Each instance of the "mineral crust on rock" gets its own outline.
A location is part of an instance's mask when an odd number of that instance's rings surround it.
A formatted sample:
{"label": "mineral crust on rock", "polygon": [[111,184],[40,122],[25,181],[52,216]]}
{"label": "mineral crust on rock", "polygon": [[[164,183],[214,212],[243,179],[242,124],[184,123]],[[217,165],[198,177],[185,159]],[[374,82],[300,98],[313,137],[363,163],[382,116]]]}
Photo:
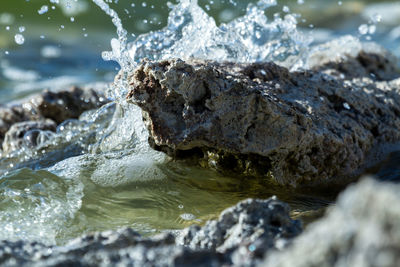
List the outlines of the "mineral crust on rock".
{"label": "mineral crust on rock", "polygon": [[393,267],[400,266],[400,205],[400,186],[392,183],[383,184],[373,180],[368,179],[348,188],[339,198],[336,206],[332,207],[324,218],[308,226],[304,233],[294,240],[289,248],[279,253],[268,254],[265,262],[259,266],[275,267],[294,266],[302,267],[315,266],[343,267],[348,266],[360,266]]}
{"label": "mineral crust on rock", "polygon": [[[129,102],[140,106],[143,111],[143,118],[150,134],[149,143],[155,148],[177,158],[195,155],[200,158],[200,164],[221,170],[227,170],[248,175],[272,177],[272,181],[282,185],[315,184],[339,181],[338,176],[345,180],[358,175],[363,165],[371,163],[366,160],[368,155],[382,144],[390,144],[400,141],[400,79],[386,80],[400,76],[395,65],[381,55],[362,52],[355,58],[348,58],[339,62],[324,62],[322,66],[313,66],[314,70],[293,72],[272,63],[239,64],[235,63],[219,63],[207,61],[184,61],[177,59],[158,62],[144,61],[130,76],[131,90],[127,97]],[[356,66],[362,69],[351,75],[345,66]],[[376,78],[368,74],[371,70]],[[336,75],[327,74],[333,70]]]}
{"label": "mineral crust on rock", "polygon": [[184,232],[182,237],[177,238],[171,234],[164,234],[149,238],[142,237],[131,229],[123,229],[92,234],[76,239],[63,246],[47,246],[37,243],[0,241],[0,264],[5,265],[32,266],[63,266],[67,265],[78,266],[108,266],[112,265],[125,266],[229,266],[233,265],[254,266],[257,262],[261,262],[265,252],[271,249],[282,248],[294,237],[300,233],[301,229],[299,222],[291,219],[288,214],[289,210],[287,205],[275,199],[261,200],[248,199],[223,212],[217,221],[210,221],[203,227],[191,227]]}

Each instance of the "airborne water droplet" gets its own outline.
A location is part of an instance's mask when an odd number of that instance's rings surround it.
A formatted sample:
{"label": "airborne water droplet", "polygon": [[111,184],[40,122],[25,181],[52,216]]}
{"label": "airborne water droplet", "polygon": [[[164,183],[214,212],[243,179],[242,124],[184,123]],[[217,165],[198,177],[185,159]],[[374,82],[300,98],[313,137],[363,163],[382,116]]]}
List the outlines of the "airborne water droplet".
{"label": "airborne water droplet", "polygon": [[38,11],[38,12],[40,15],[44,14],[48,12],[48,6],[47,5],[43,5]]}
{"label": "airborne water droplet", "polygon": [[20,45],[22,45],[25,41],[25,40],[24,36],[20,34],[16,34],[14,38],[16,43]]}

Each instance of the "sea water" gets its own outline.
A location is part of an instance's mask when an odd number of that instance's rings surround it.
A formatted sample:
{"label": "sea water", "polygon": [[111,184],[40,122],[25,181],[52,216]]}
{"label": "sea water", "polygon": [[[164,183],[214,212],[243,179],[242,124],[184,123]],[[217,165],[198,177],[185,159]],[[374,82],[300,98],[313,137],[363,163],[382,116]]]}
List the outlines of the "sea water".
{"label": "sea water", "polygon": [[[400,43],[399,24],[395,15],[387,21],[373,10],[390,9],[394,15],[398,7],[397,3],[387,6],[379,4],[366,5],[362,2],[345,2],[346,8],[359,9],[358,14],[347,20],[348,25],[330,29],[316,29],[306,18],[314,9],[325,13],[336,12],[338,3],[325,5],[316,9],[322,1],[299,1],[295,5],[287,6],[274,0],[247,1],[245,6],[241,1],[221,1],[222,8],[213,1],[182,0],[174,3],[162,3],[168,11],[164,25],[153,23],[153,30],[134,35],[127,28],[138,7],[154,9],[157,3],[135,1],[123,13],[113,10],[123,3],[116,1],[91,0],[94,2],[72,1],[70,7],[62,0],[38,7],[37,16],[50,16],[53,10],[62,9],[68,16],[70,23],[78,23],[81,10],[98,8],[105,14],[103,19],[111,21],[115,29],[107,50],[95,53],[83,44],[68,43],[61,45],[49,42],[42,46],[29,41],[27,29],[19,27],[14,39],[17,50],[6,50],[0,63],[3,80],[0,84],[1,103],[6,103],[31,94],[46,87],[61,88],[69,84],[85,84],[99,80],[109,82],[106,91],[112,102],[98,109],[86,112],[77,120],[69,120],[58,126],[56,133],[43,132],[39,134],[37,148],[25,147],[0,159],[0,226],[7,231],[0,231],[0,239],[17,240],[33,240],[51,244],[60,243],[84,233],[129,226],[143,234],[152,234],[162,231],[177,231],[191,224],[200,224],[217,216],[221,210],[247,197],[265,198],[275,195],[291,204],[294,215],[310,221],[333,201],[337,192],[333,190],[314,193],[274,187],[267,182],[243,177],[225,176],[213,171],[173,161],[165,155],[151,149],[147,143],[148,134],[143,124],[140,109],[124,101],[128,89],[126,77],[144,57],[154,60],[173,58],[196,58],[240,62],[272,61],[293,70],[310,68],[315,53],[331,53],[332,58],[347,53],[356,53],[361,47],[361,41],[369,41],[373,38],[396,54],[400,54],[394,43]],[[87,62],[97,62],[84,67],[85,71],[77,71],[77,63],[83,56]],[[212,15],[214,5],[221,10],[218,19]],[[330,41],[329,51],[318,45]],[[82,32],[84,38],[91,34],[86,28]],[[111,82],[118,70],[120,79]],[[66,28],[59,24],[60,32]],[[39,38],[47,36],[44,31]],[[351,38],[345,33],[354,33]],[[296,9],[303,13],[291,12]],[[29,71],[23,68],[30,65]]]}

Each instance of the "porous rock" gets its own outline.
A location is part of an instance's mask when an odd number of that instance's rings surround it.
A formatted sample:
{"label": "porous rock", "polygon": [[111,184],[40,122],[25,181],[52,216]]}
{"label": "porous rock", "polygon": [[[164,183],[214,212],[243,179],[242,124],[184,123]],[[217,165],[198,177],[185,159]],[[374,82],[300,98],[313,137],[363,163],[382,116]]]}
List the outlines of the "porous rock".
{"label": "porous rock", "polygon": [[104,96],[100,95],[93,89],[84,89],[77,87],[72,87],[70,90],[57,92],[45,91],[30,101],[42,116],[54,120],[58,124],[68,119],[76,119],[85,111],[99,107],[109,101]]}
{"label": "porous rock", "polygon": [[[221,63],[206,61],[184,61],[177,59],[157,62],[145,61],[133,72],[130,78],[131,90],[127,97],[128,101],[141,107],[143,111],[143,118],[150,134],[149,143],[156,149],[164,151],[170,155],[178,158],[196,154],[200,159],[200,164],[221,170],[227,170],[247,175],[268,177],[275,182],[282,185],[317,184],[332,182],[339,182],[338,176],[346,182],[360,173],[361,168],[370,162],[365,161],[370,152],[382,144],[388,144],[400,141],[400,78],[389,81],[378,81],[363,75],[367,71],[361,72],[361,77],[339,78],[320,71],[306,71],[290,72],[285,68],[272,63],[255,63],[251,64]],[[361,62],[366,58],[375,58],[364,54],[359,54],[360,59],[354,61]],[[387,67],[391,71],[390,78],[394,77],[395,67]],[[371,64],[382,61],[370,59]],[[382,80],[386,77],[376,72]]]}
{"label": "porous rock", "polygon": [[[0,106],[0,147],[7,147],[7,151],[9,152],[19,147],[9,143],[12,139],[7,139],[8,144],[3,144],[6,134],[11,128],[16,123],[31,121],[24,126],[31,125],[32,127],[32,121],[41,121],[40,125],[44,125],[42,122],[48,119],[58,124],[68,119],[76,119],[84,112],[88,110],[100,107],[109,101],[109,99],[105,97],[103,90],[99,89],[73,87],[69,89],[57,92],[54,92],[47,90],[38,95],[34,96],[29,100],[9,106]],[[7,135],[10,137],[14,136],[14,132]],[[21,130],[21,124],[17,127]],[[48,130],[56,130],[52,128]]]}
{"label": "porous rock", "polygon": [[367,179],[347,189],[339,198],[336,206],[332,207],[324,218],[308,226],[304,233],[294,240],[289,248],[281,252],[269,254],[262,266],[281,267],[288,266],[312,266],[341,267],[348,266],[383,267],[400,266],[400,205],[400,186],[392,183],[380,183],[371,179]]}
{"label": "porous rock", "polygon": [[290,239],[299,234],[301,230],[299,222],[289,218],[287,205],[275,199],[261,200],[248,199],[224,211],[217,221],[210,221],[203,227],[192,227],[185,230],[181,237],[176,238],[174,235],[166,233],[153,237],[142,237],[131,229],[123,229],[91,234],[78,238],[62,246],[45,246],[37,243],[0,241],[0,264],[6,265],[35,266],[73,265],[80,266],[108,266],[112,265],[133,266],[226,266],[236,265],[252,266],[261,261],[264,253],[270,249],[280,248],[286,245]]}

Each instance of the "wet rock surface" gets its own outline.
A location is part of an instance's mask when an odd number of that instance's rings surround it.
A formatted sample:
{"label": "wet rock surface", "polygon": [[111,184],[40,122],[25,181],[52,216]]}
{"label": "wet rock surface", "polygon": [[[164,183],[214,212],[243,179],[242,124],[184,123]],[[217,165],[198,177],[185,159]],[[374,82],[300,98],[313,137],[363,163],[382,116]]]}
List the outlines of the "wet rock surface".
{"label": "wet rock surface", "polygon": [[[100,107],[109,101],[104,95],[102,90],[87,88],[72,87],[68,90],[57,92],[53,92],[47,90],[31,99],[20,104],[15,104],[11,106],[0,106],[0,143],[5,153],[9,153],[20,148],[25,134],[29,131],[42,130],[55,131],[57,125],[68,119],[76,119],[85,111]],[[35,146],[36,140],[32,134],[30,144]]]}
{"label": "wet rock surface", "polygon": [[9,265],[42,266],[65,265],[92,266],[106,266],[118,264],[126,266],[219,266],[223,264],[230,265],[253,265],[262,260],[264,253],[269,250],[285,247],[291,239],[301,233],[301,227],[299,221],[291,220],[288,214],[289,209],[286,204],[272,198],[267,200],[258,200],[250,199],[240,202],[235,206],[224,211],[218,220],[208,222],[204,227],[191,227],[185,230],[181,237],[177,238],[171,234],[163,234],[150,238],[142,237],[131,229],[124,229],[92,234],[76,239],[63,246],[45,246],[37,243],[0,241],[0,264]]}
{"label": "wet rock surface", "polygon": [[[323,62],[310,71],[290,72],[285,68],[269,63],[240,64],[173,60],[157,62],[146,61],[134,71],[130,79],[131,89],[127,100],[141,107],[143,111],[143,118],[150,134],[150,145],[177,158],[192,156],[200,157],[199,164],[216,169],[253,176],[264,176],[281,185],[318,184],[333,182],[346,182],[360,173],[363,167],[371,163],[365,159],[382,144],[390,144],[400,141],[400,82],[398,69],[383,55],[371,54],[361,51],[355,58],[347,57],[335,62]],[[351,73],[352,66],[362,69]],[[375,78],[368,74],[372,71]]]}
{"label": "wet rock surface", "polygon": [[302,235],[297,238],[287,250],[277,253],[269,254],[262,266],[388,266],[400,266],[400,208],[397,204],[400,200],[399,185],[387,183],[385,184],[369,179],[349,188],[339,197],[337,205],[331,208],[325,217],[309,226]]}

